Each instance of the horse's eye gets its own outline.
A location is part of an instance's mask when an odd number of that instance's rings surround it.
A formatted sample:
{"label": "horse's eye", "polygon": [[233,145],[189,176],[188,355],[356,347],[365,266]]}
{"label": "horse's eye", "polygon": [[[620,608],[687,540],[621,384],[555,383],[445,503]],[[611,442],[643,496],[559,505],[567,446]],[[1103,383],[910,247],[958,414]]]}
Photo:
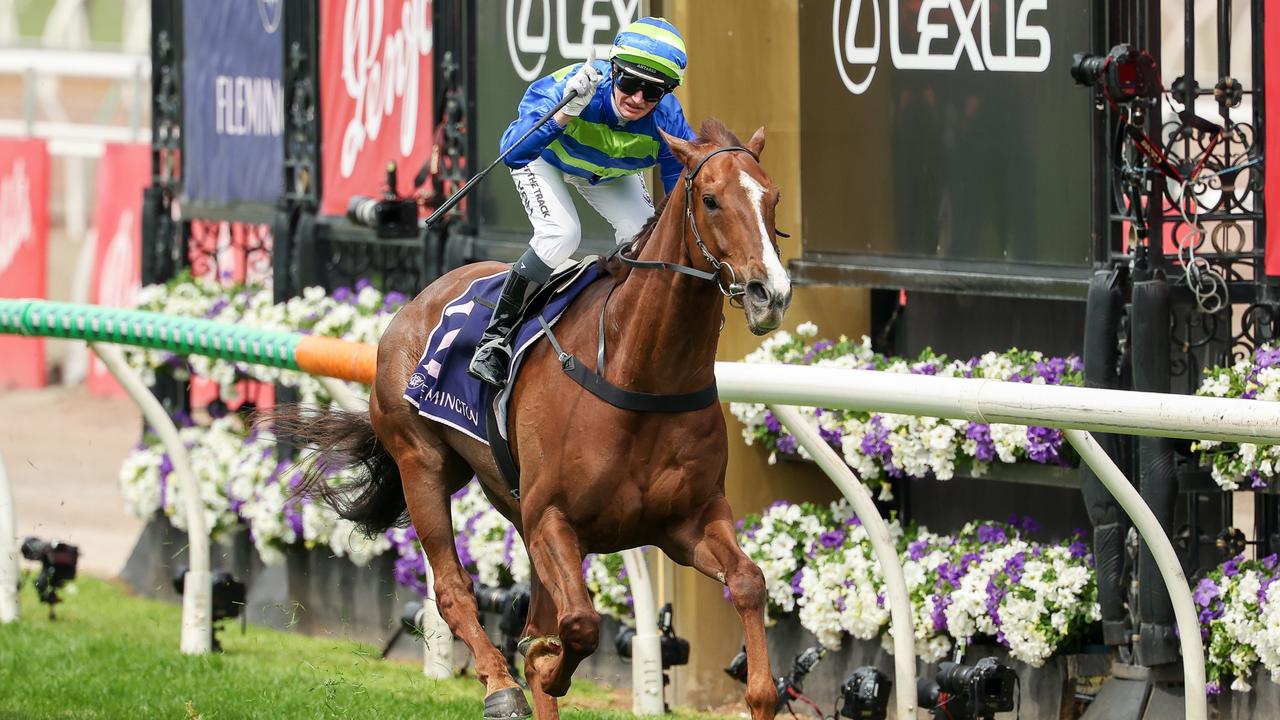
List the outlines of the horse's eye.
{"label": "horse's eye", "polygon": [[704,205],[707,210],[713,211],[718,209],[718,205],[714,196],[710,194],[705,194],[702,198]]}

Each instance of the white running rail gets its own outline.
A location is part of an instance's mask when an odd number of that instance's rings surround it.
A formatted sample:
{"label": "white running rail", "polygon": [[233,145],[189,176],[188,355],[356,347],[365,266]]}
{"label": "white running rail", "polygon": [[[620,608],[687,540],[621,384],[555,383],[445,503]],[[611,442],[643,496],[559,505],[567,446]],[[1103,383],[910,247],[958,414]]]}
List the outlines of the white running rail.
{"label": "white running rail", "polygon": [[808,366],[716,363],[716,378],[722,402],[745,402],[899,413],[976,421],[1064,428],[1068,439],[1121,504],[1152,551],[1173,602],[1183,656],[1186,719],[1203,720],[1207,717],[1204,671],[1204,652],[1189,588],[1169,540],[1142,499],[1086,431],[1280,445],[1280,403],[1167,394],[1002,382],[988,379],[947,378]]}

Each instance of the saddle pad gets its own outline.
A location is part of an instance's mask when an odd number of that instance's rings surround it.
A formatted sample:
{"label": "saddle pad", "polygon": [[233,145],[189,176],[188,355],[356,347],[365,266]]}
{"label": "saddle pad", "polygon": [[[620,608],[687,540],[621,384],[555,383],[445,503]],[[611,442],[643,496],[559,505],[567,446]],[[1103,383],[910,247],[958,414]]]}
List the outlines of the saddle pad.
{"label": "saddle pad", "polygon": [[[409,381],[404,396],[423,416],[453,427],[482,442],[489,444],[483,400],[487,393],[483,383],[469,374],[467,369],[475,349],[488,323],[507,275],[506,271],[474,280],[462,294],[445,305],[439,321],[429,334],[425,351]],[[538,314],[552,326],[578,294],[603,274],[596,263],[585,267],[551,296],[536,315],[530,314],[519,326],[513,344],[515,350],[511,367],[518,368],[521,356],[543,333]]]}

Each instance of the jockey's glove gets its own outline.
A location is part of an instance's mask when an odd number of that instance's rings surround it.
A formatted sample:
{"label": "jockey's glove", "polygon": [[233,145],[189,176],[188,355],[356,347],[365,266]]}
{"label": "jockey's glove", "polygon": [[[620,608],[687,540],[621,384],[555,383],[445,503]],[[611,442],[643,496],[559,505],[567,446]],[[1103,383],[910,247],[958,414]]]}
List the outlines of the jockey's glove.
{"label": "jockey's glove", "polygon": [[572,99],[562,108],[562,112],[570,116],[577,117],[590,102],[594,95],[597,87],[603,78],[603,74],[594,67],[595,52],[593,47],[589,52],[588,58],[583,64],[568,80],[564,88],[565,97],[572,95]]}

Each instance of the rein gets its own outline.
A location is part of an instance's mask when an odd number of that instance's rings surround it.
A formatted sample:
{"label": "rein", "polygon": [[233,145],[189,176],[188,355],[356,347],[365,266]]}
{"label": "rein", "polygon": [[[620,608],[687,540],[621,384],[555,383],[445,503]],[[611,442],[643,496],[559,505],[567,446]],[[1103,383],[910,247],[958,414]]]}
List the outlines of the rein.
{"label": "rein", "polygon": [[[620,245],[609,255],[618,257],[623,263],[635,268],[664,269],[701,279],[714,281],[724,296],[732,303],[745,295],[745,285],[738,281],[736,270],[729,263],[720,261],[710,252],[701,236],[693,214],[693,193],[694,181],[704,165],[713,157],[721,153],[732,152],[746,152],[753,158],[758,159],[749,149],[739,146],[729,146],[716,149],[704,156],[685,176],[685,211],[686,223],[682,225],[682,245],[688,248],[686,228],[691,229],[698,249],[712,267],[710,272],[677,263],[632,259],[626,255],[626,250],[630,249],[630,243]],[[730,282],[725,285],[723,271],[727,268]]]}

